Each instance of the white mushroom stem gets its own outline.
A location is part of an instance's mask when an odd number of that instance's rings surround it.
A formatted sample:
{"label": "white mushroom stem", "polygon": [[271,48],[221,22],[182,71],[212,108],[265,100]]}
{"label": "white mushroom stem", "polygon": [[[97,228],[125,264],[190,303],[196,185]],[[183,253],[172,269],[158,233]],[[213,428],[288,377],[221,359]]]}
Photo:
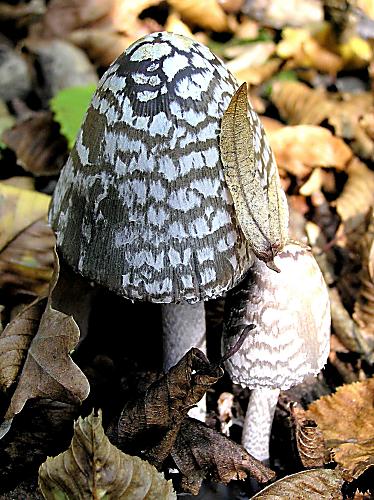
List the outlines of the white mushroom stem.
{"label": "white mushroom stem", "polygon": [[[166,372],[173,366],[193,347],[199,348],[202,352],[206,353],[206,332],[205,311],[204,302],[198,302],[194,304],[162,304],[162,311],[163,333],[163,367]],[[198,403],[197,407],[191,409],[188,416],[204,421],[206,414],[206,403],[205,397]]]}
{"label": "white mushroom stem", "polygon": [[251,393],[245,418],[242,436],[242,444],[247,451],[257,459],[261,461],[265,461],[269,459],[269,445],[272,425],[274,414],[278,399],[280,389],[264,388],[255,388]]}

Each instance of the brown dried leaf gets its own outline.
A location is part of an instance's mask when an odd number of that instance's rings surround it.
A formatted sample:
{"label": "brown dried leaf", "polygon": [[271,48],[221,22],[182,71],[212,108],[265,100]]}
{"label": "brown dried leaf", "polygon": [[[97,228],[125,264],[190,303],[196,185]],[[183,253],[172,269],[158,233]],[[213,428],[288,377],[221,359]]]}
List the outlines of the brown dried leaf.
{"label": "brown dried leaf", "polygon": [[75,347],[79,339],[79,330],[73,318],[53,309],[51,305],[51,295],[58,279],[58,260],[56,254],[56,264],[55,275],[51,282],[49,298],[44,312],[41,318],[38,330],[30,345],[27,356],[14,393],[5,416],[5,421],[10,422],[15,415],[20,412],[29,399],[42,397],[65,402],[79,403],[85,399],[89,392],[89,385],[85,376],[69,355]]}
{"label": "brown dried leaf", "polygon": [[219,367],[210,365],[204,354],[198,348],[192,348],[169,372],[154,383],[147,389],[146,393],[137,400],[126,405],[123,410],[118,425],[118,435],[120,446],[131,450],[133,445],[135,451],[143,450],[148,460],[158,468],[160,467],[170,452],[182,421],[191,407],[197,403],[204,395],[208,388],[216,382],[223,374],[223,370]]}
{"label": "brown dried leaf", "polygon": [[38,220],[47,216],[48,209],[50,201],[50,197],[44,194],[14,187],[13,186],[0,183],[0,251],[23,230]]}
{"label": "brown dried leaf", "polygon": [[348,234],[358,227],[363,221],[370,207],[374,205],[374,172],[371,170],[362,162],[357,158],[353,158],[346,170],[348,175],[348,179],[339,197],[333,203],[344,225],[338,230],[338,234],[343,233]]}
{"label": "brown dried leaf", "polygon": [[269,138],[278,166],[292,174],[299,177],[304,177],[309,174],[313,167],[333,167],[339,169],[344,169],[347,163],[352,158],[352,152],[342,139],[333,136],[330,131],[322,127],[306,125],[284,127],[269,134]]}
{"label": "brown dried leaf", "polygon": [[274,257],[283,247],[288,236],[287,232],[288,222],[288,208],[285,195],[281,188],[279,174],[259,118],[248,104],[247,87],[245,82],[234,95],[222,119],[220,139],[220,150],[226,183],[232,196],[237,217],[241,228],[252,250],[258,258],[267,262],[272,261]]}
{"label": "brown dried leaf", "polygon": [[11,321],[6,327],[0,336],[0,390],[4,392],[8,390],[10,386],[14,383],[22,366],[31,342],[37,331],[41,317],[46,305],[46,299],[38,299],[28,306]]}
{"label": "brown dried leaf", "polygon": [[294,474],[277,481],[264,489],[252,497],[252,499],[261,500],[287,500],[291,499],[304,500],[319,500],[323,499],[330,500],[342,500],[343,496],[341,490],[344,481],[341,475],[338,471],[326,469],[313,469]]}
{"label": "brown dried leaf", "polygon": [[208,30],[219,32],[228,30],[228,18],[217,0],[168,0],[168,3],[180,14],[182,18],[188,22],[202,27]]}
{"label": "brown dried leaf", "polygon": [[55,235],[45,219],[40,219],[32,224],[22,231],[4,248],[0,254],[0,285],[1,295],[9,296],[20,294],[39,296],[44,295],[48,293],[48,286],[52,276],[54,260],[53,250],[55,243]]}
{"label": "brown dried leaf", "polygon": [[69,449],[54,458],[48,458],[41,466],[39,470],[39,485],[45,499],[68,498],[72,500],[87,498],[115,498],[120,500],[131,499],[137,500],[146,499],[176,499],[176,495],[173,489],[171,481],[167,481],[153,466],[138,457],[133,457],[125,454],[109,442],[103,430],[101,412],[96,417],[93,412],[84,419],[80,417],[74,425],[74,434]]}
{"label": "brown dried leaf", "polygon": [[190,28],[181,20],[180,15],[173,11],[168,17],[165,24],[164,29],[165,31],[186,36],[190,38],[194,38],[194,37]]}
{"label": "brown dried leaf", "polygon": [[335,394],[323,397],[311,404],[306,415],[316,421],[324,436],[326,445],[333,450],[335,461],[339,463],[345,472],[350,474],[352,478],[356,478],[372,464],[374,456],[374,377],[364,381],[342,386],[338,388]]}
{"label": "brown dried leaf", "polygon": [[360,288],[354,307],[354,311],[353,318],[360,328],[361,332],[366,336],[367,342],[371,337],[371,344],[374,350],[374,268],[374,213],[372,209],[368,229],[365,235],[361,240],[360,251],[361,260],[362,264],[362,268],[359,275],[360,279]]}
{"label": "brown dried leaf", "polygon": [[193,494],[198,494],[202,480],[208,476],[214,481],[226,484],[232,480],[243,479],[248,475],[263,483],[275,478],[275,473],[266,467],[259,461],[254,458],[241,446],[235,443],[225,436],[210,428],[203,423],[187,417],[182,424],[172,451],[172,456],[178,468],[182,474],[182,489]]}
{"label": "brown dried leaf", "polygon": [[59,172],[67,159],[68,153],[66,139],[59,133],[59,125],[53,121],[52,112],[40,111],[13,126],[12,128],[4,132],[3,136],[3,140],[6,145],[14,151],[17,157],[17,163],[21,165],[26,171],[32,172],[35,176],[53,175]]}
{"label": "brown dried leaf", "polygon": [[291,406],[291,413],[299,458],[304,468],[321,467],[325,464],[325,445],[322,432],[321,431],[313,420],[307,418],[304,410],[300,407],[295,405],[296,406]]}

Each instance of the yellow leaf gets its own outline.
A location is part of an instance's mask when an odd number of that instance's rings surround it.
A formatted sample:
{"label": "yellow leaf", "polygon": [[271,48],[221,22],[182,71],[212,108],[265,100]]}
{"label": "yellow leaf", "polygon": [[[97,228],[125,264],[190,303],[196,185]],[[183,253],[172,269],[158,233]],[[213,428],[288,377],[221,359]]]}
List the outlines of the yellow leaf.
{"label": "yellow leaf", "polygon": [[8,185],[0,183],[0,250],[2,249],[22,231],[36,221],[47,216],[48,209],[51,197],[38,192],[21,189]]}

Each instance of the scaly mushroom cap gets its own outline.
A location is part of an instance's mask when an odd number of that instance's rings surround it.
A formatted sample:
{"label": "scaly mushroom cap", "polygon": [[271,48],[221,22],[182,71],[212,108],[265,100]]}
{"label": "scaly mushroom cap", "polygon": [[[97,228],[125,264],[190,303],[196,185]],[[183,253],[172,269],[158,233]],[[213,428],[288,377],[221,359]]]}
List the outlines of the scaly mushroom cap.
{"label": "scaly mushroom cap", "polygon": [[156,302],[194,302],[220,296],[243,276],[252,261],[249,247],[238,225],[231,198],[225,182],[219,154],[218,138],[221,118],[237,86],[235,80],[221,62],[204,46],[183,36],[163,32],[146,36],[133,44],[115,61],[103,76],[95,93],[74,147],[58,181],[51,206],[50,221],[57,234],[57,243],[63,258],[74,270],[125,297]]}
{"label": "scaly mushroom cap", "polygon": [[245,325],[254,324],[255,328],[251,331],[239,351],[226,362],[226,367],[233,381],[249,388],[261,387],[287,389],[303,381],[306,376],[317,374],[326,362],[329,351],[330,327],[330,305],[327,287],[317,263],[309,250],[290,242],[274,260],[281,272],[277,273],[267,268],[263,262],[257,260],[244,279],[237,287],[228,293],[225,306],[225,323],[223,341],[224,351],[235,344]]}

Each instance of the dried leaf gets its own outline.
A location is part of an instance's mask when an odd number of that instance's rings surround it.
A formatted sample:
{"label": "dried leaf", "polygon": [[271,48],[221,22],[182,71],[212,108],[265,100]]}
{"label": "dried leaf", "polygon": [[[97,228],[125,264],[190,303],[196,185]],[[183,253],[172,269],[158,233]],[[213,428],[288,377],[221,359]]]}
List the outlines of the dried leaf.
{"label": "dried leaf", "polygon": [[0,390],[4,392],[8,390],[10,386],[14,383],[22,366],[31,342],[37,331],[40,319],[46,304],[46,299],[37,299],[14,318],[6,327],[0,336]]}
{"label": "dried leaf", "polygon": [[344,62],[342,58],[319,44],[317,40],[312,35],[310,31],[304,28],[290,28],[288,27],[283,30],[282,35],[283,40],[278,44],[277,51],[278,56],[288,60],[288,67],[310,67],[322,72],[334,75],[343,68]]}
{"label": "dried leaf", "polygon": [[260,482],[267,482],[275,477],[275,473],[253,457],[241,446],[197,420],[186,418],[182,424],[172,451],[172,457],[182,475],[182,489],[193,494],[198,494],[202,480],[208,476],[214,481],[226,484],[231,480],[244,479],[248,475]]}
{"label": "dried leaf", "polygon": [[319,500],[323,499],[330,500],[339,500],[343,499],[343,495],[341,489],[344,481],[340,473],[337,471],[326,469],[312,469],[287,476],[265,488],[260,492],[253,496],[252,499],[261,500],[265,499],[270,500],[286,500],[290,499],[305,500]]}
{"label": "dried leaf", "polygon": [[50,201],[50,197],[46,195],[33,191],[21,189],[0,183],[0,251],[22,231],[36,221],[47,216],[48,208]]}
{"label": "dried leaf", "polygon": [[126,448],[126,450],[143,451],[148,460],[158,468],[160,467],[170,452],[182,421],[186,416],[190,408],[198,402],[204,395],[207,389],[217,381],[223,375],[223,370],[219,367],[210,365],[204,354],[198,348],[192,348],[169,372],[151,385],[139,399],[126,405],[123,410],[118,425],[118,435],[120,446]]}
{"label": "dried leaf", "polygon": [[10,114],[6,105],[4,101],[0,99],[0,149],[1,149],[5,146],[3,142],[2,141],[2,135],[4,131],[12,127],[14,123],[14,117]]}
{"label": "dried leaf", "polygon": [[16,153],[17,163],[21,165],[26,171],[32,172],[35,176],[52,175],[58,173],[64,164],[68,155],[66,139],[60,134],[58,124],[53,121],[52,113],[45,111],[41,111],[35,113],[29,117],[13,126],[3,134],[3,142]]}
{"label": "dried leaf", "polygon": [[325,445],[322,432],[321,431],[313,420],[307,418],[305,412],[301,407],[295,406],[291,406],[291,413],[295,436],[298,454],[303,467],[307,468],[316,467],[323,467],[325,460]]}
{"label": "dried leaf", "polygon": [[356,478],[372,464],[374,455],[374,377],[364,381],[342,386],[337,389],[336,393],[330,396],[324,396],[310,405],[306,416],[315,420],[322,431],[327,446],[333,450],[334,458],[352,478]]}
{"label": "dried leaf", "polygon": [[77,365],[71,360],[70,354],[75,347],[79,339],[79,330],[73,318],[53,309],[50,304],[51,300],[51,295],[58,279],[57,255],[55,275],[51,282],[49,298],[44,312],[41,318],[38,330],[30,345],[27,356],[14,393],[5,416],[5,421],[9,422],[16,414],[20,412],[29,399],[42,397],[65,402],[79,403],[85,399],[89,392],[89,385],[87,379]]}
{"label": "dried leaf", "polygon": [[0,62],[0,99],[7,101],[17,98],[23,98],[31,91],[32,81],[30,70],[24,57],[14,49],[0,42],[1,57]]}
{"label": "dried leaf", "polygon": [[353,158],[346,170],[348,175],[348,179],[339,197],[333,203],[344,225],[338,230],[338,234],[343,233],[348,234],[360,225],[363,221],[370,207],[374,205],[374,172],[371,170],[362,162],[357,158]]}
{"label": "dried leaf", "polygon": [[228,21],[225,13],[217,0],[168,0],[168,2],[181,16],[185,20],[190,23],[198,25],[208,30],[212,30],[217,32],[226,31],[228,30]]}
{"label": "dried leaf", "polygon": [[31,224],[22,231],[4,248],[0,254],[0,295],[9,296],[22,294],[24,295],[41,296],[48,294],[48,286],[52,276],[54,260],[53,249],[55,245],[55,238],[54,233],[45,219],[41,219]]}
{"label": "dried leaf", "polygon": [[68,498],[72,500],[84,499],[115,498],[120,500],[129,499],[139,500],[144,499],[176,499],[176,495],[173,489],[171,481],[167,481],[153,466],[137,457],[126,455],[110,443],[103,430],[101,412],[96,417],[93,412],[84,419],[80,417],[74,426],[74,435],[68,450],[54,458],[48,458],[41,466],[39,470],[39,485],[45,500],[55,500],[59,498]]}
{"label": "dried leaf", "polygon": [[309,174],[313,167],[333,167],[339,169],[345,169],[347,162],[352,158],[352,152],[342,139],[333,136],[331,132],[325,128],[310,125],[287,126],[270,133],[269,138],[278,166],[298,177],[304,177]]}
{"label": "dried leaf", "polygon": [[190,38],[194,38],[192,32],[188,26],[182,21],[180,17],[177,13],[173,11],[168,17],[165,24],[164,29],[165,31],[186,36]]}
{"label": "dried leaf", "polygon": [[257,115],[249,105],[247,97],[247,87],[244,83],[233,97],[223,117],[221,125],[220,148],[226,182],[233,198],[235,210],[242,230],[256,256],[266,262],[270,262],[283,247],[287,238],[288,216],[288,208],[284,192],[281,188],[278,171],[261,123]]}

